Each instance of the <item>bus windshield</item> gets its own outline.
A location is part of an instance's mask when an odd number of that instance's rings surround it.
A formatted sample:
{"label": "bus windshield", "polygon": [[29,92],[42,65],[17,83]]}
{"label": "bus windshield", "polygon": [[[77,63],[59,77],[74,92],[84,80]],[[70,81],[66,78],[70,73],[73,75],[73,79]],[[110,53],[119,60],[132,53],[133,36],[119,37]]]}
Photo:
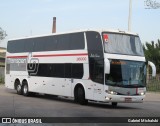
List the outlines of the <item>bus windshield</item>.
{"label": "bus windshield", "polygon": [[116,54],[129,55],[140,56],[144,56],[144,54],[141,42],[139,37],[134,35],[119,34],[109,33],[102,33],[103,37],[104,47],[105,52],[108,53]]}
{"label": "bus windshield", "polygon": [[145,87],[146,83],[146,66],[145,62],[133,61],[121,60],[114,59],[110,60],[110,66],[111,66],[110,70],[110,74],[106,74],[106,82],[105,80],[106,85],[116,86],[123,87]]}

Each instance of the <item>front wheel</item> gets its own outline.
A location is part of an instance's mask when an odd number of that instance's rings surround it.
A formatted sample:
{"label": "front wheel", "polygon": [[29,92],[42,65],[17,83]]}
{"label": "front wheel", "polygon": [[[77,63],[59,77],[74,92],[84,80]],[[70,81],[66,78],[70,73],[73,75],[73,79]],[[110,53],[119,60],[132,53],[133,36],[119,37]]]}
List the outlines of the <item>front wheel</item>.
{"label": "front wheel", "polygon": [[83,88],[81,87],[79,87],[77,91],[78,91],[77,96],[78,94],[77,99],[78,103],[82,105],[86,105],[88,102],[89,101],[85,99],[85,93]]}
{"label": "front wheel", "polygon": [[27,82],[25,82],[22,87],[23,95],[25,96],[29,96],[28,86]]}

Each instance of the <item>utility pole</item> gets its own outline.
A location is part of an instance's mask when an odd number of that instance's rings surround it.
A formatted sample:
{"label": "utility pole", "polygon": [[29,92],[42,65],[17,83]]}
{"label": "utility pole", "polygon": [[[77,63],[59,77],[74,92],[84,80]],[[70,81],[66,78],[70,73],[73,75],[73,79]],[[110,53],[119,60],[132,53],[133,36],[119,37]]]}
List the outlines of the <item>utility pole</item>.
{"label": "utility pole", "polygon": [[131,31],[131,21],[132,9],[132,0],[130,0],[129,3],[129,10],[128,23],[128,31]]}

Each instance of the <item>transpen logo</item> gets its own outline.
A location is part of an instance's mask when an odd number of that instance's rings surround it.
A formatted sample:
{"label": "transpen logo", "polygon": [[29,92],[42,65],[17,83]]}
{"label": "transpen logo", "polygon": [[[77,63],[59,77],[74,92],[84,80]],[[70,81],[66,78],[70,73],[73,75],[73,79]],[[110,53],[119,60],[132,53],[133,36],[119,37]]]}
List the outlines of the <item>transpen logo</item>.
{"label": "transpen logo", "polygon": [[36,75],[38,71],[39,65],[39,59],[35,58],[30,59],[30,62],[29,62],[27,67],[29,75]]}

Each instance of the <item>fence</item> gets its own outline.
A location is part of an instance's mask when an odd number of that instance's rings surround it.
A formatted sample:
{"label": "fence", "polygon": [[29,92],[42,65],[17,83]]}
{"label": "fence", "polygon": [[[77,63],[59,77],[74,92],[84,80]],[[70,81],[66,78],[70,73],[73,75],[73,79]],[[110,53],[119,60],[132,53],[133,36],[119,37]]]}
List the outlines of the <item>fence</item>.
{"label": "fence", "polygon": [[155,76],[157,77],[153,77],[150,75],[148,76],[147,85],[147,90],[149,91],[160,92],[160,75]]}

